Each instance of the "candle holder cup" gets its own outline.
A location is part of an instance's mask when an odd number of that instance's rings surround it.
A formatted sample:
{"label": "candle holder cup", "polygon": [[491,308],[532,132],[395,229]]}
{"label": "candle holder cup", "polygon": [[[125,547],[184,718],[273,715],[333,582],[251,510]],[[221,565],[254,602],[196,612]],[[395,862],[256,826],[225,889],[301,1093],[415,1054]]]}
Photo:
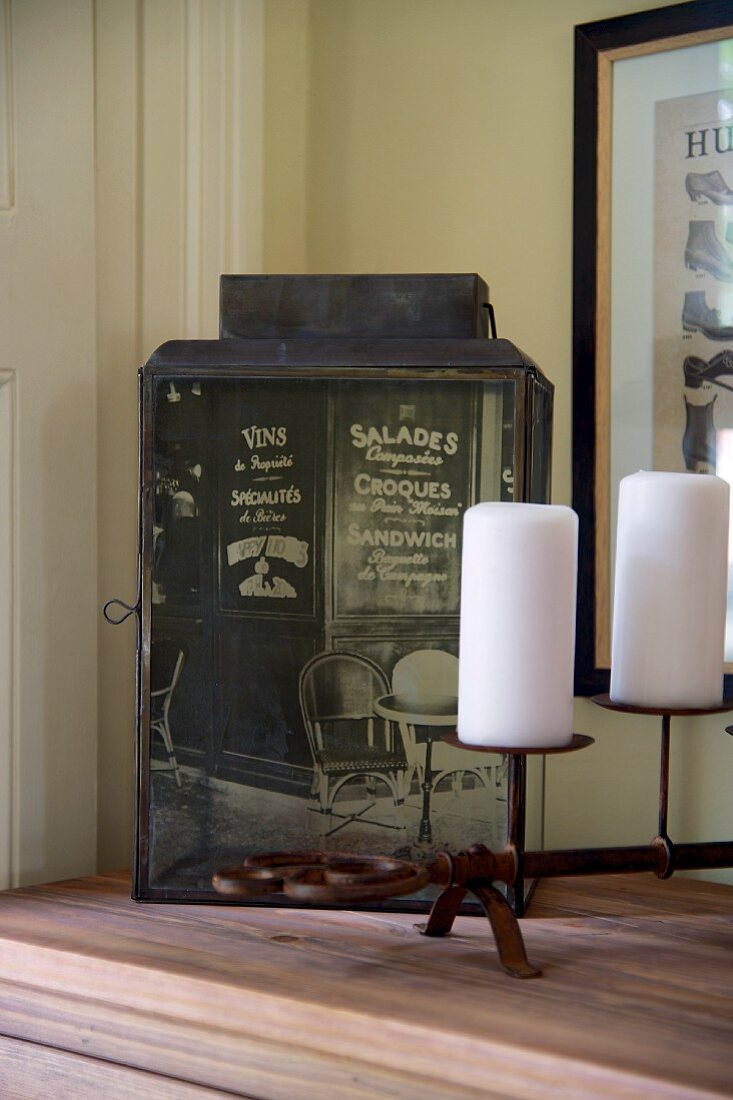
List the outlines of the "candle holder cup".
{"label": "candle holder cup", "polygon": [[[470,893],[481,904],[493,931],[500,966],[511,976],[525,979],[540,976],[542,972],[529,962],[518,918],[524,915],[526,881],[541,878],[650,871],[665,880],[675,871],[733,866],[733,841],[674,844],[667,835],[671,717],[715,714],[733,710],[733,700],[705,709],[649,708],[613,703],[608,695],[598,695],[592,700],[599,706],[626,714],[660,716],[661,736],[658,833],[648,845],[525,851],[526,763],[528,755],[552,755],[576,751],[594,744],[592,737],[574,733],[568,745],[553,747],[476,746],[462,743],[455,731],[442,734],[444,741],[459,749],[508,754],[508,821],[506,846],[498,853],[479,843],[457,853],[443,852],[421,863],[352,853],[300,851],[247,857],[240,866],[220,870],[213,878],[214,889],[227,898],[252,898],[279,892],[306,904],[360,904],[413,893],[431,884],[441,889],[425,924],[415,925],[424,936],[437,937],[449,934],[465,897]],[[496,883],[506,886],[507,898],[496,888]]]}

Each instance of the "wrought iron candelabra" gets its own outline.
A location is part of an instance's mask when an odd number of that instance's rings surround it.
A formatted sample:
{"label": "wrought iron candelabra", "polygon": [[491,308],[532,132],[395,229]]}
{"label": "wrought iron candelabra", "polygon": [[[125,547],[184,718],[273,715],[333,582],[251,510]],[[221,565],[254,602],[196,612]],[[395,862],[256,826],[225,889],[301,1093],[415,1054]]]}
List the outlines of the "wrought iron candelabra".
{"label": "wrought iron candelabra", "polygon": [[[575,733],[569,745],[557,749],[463,746],[455,733],[443,734],[444,740],[456,747],[477,751],[509,753],[507,844],[497,853],[479,843],[457,853],[443,852],[423,862],[339,852],[297,851],[247,857],[241,866],[219,870],[212,880],[215,888],[223,897],[252,898],[282,892],[292,899],[310,904],[361,904],[414,893],[430,884],[442,888],[425,923],[416,926],[426,936],[448,935],[464,899],[469,893],[477,899],[490,921],[502,969],[518,978],[538,977],[543,972],[529,962],[517,917],[524,915],[525,881],[544,878],[648,871],[665,880],[676,871],[733,866],[733,841],[674,844],[667,833],[671,717],[708,715],[733,710],[733,701],[707,709],[654,709],[612,703],[608,695],[595,696],[597,705],[629,715],[654,715],[661,718],[661,736],[658,834],[647,845],[525,851],[526,758],[531,754],[554,754],[575,751],[593,744],[593,738]],[[496,882],[507,886],[507,898],[496,888]]]}

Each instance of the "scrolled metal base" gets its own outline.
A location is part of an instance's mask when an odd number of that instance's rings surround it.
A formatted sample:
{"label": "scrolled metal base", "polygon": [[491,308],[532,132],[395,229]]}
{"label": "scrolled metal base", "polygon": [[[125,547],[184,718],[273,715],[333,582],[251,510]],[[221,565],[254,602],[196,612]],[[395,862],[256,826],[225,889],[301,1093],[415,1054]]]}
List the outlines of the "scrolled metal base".
{"label": "scrolled metal base", "polygon": [[274,893],[283,893],[294,900],[308,904],[342,904],[368,902],[417,892],[431,881],[427,867],[387,857],[334,852],[301,851],[248,857],[241,865],[220,870],[213,876],[212,883],[218,893],[229,898],[252,898]]}
{"label": "scrolled metal base", "polygon": [[307,904],[354,904],[414,893],[431,883],[443,887],[421,932],[429,937],[449,934],[466,893],[472,893],[480,903],[491,925],[501,966],[512,976],[526,978],[537,976],[542,972],[529,963],[519,925],[506,900],[493,885],[493,881],[512,882],[516,874],[516,855],[510,848],[499,854],[478,844],[454,854],[443,853],[426,863],[415,863],[387,857],[376,857],[334,852],[304,851],[248,857],[241,866],[222,869],[212,879],[216,891],[228,898],[258,898],[273,893],[283,893],[292,899]]}

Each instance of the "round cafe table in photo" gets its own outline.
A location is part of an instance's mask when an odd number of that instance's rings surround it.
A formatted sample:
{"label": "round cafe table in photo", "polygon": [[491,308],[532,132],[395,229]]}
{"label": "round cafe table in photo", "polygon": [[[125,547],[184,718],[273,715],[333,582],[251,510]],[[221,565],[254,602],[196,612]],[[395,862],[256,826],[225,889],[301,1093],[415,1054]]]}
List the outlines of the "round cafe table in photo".
{"label": "round cafe table in photo", "polygon": [[415,744],[424,744],[425,750],[422,790],[423,794],[422,811],[418,836],[419,841],[428,844],[432,843],[432,831],[430,817],[432,786],[432,746],[434,741],[443,739],[439,730],[456,726],[458,701],[456,695],[430,695],[390,694],[378,698],[374,704],[375,713],[384,718],[413,728]]}

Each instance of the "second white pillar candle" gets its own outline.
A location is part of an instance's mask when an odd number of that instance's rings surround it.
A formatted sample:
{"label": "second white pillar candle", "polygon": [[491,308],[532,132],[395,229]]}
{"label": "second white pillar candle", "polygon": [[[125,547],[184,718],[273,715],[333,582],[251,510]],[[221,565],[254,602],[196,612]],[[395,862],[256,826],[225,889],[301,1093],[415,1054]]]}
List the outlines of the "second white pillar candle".
{"label": "second white pillar candle", "polygon": [[578,518],[568,507],[518,503],[480,503],[464,513],[460,629],[458,734],[462,743],[503,747],[556,747],[568,744],[572,736]]}
{"label": "second white pillar candle", "polygon": [[652,708],[686,709],[720,705],[722,697],[727,578],[729,486],[722,478],[702,474],[642,471],[624,478],[620,484],[618,511],[610,696],[614,702]]}

